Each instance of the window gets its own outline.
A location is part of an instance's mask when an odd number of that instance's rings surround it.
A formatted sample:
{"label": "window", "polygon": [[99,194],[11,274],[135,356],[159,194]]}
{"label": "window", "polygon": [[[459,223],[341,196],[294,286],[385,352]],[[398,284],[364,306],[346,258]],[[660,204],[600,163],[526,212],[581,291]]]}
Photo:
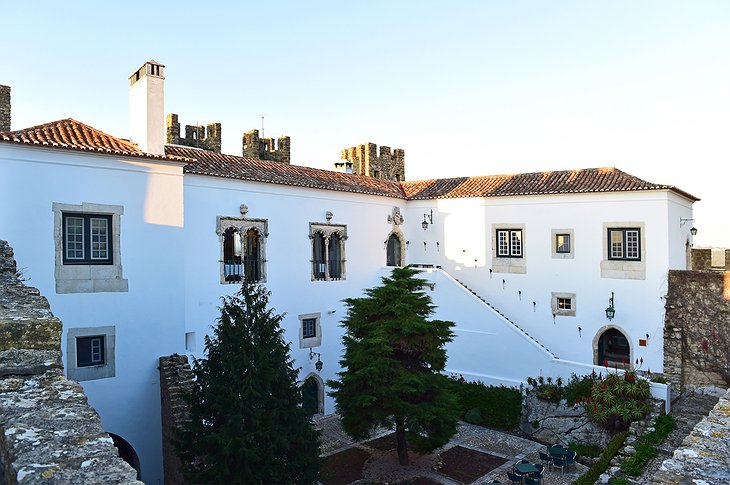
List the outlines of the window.
{"label": "window", "polygon": [[311,274],[312,280],[340,280],[345,279],[345,254],[346,226],[326,223],[310,223],[310,234],[312,255],[311,264]]}
{"label": "window", "polygon": [[500,229],[496,231],[497,239],[497,257],[513,257],[522,258],[522,229]]}
{"label": "window", "polygon": [[80,337],[76,337],[76,353],[77,367],[83,367],[104,364],[104,336]]}
{"label": "window", "polygon": [[239,283],[243,281],[266,282],[265,261],[265,244],[268,234],[267,230],[268,224],[266,219],[236,218],[229,218],[217,217],[217,233],[221,240],[221,283],[228,284]]}
{"label": "window", "polygon": [[312,338],[316,337],[316,322],[317,322],[316,318],[307,318],[302,320],[302,334],[303,338]]}
{"label": "window", "polygon": [[55,267],[56,293],[124,292],[128,291],[128,280],[123,278],[120,247],[120,233],[122,206],[87,203],[77,205],[53,203],[54,221]]}
{"label": "window", "polygon": [[66,370],[68,378],[78,381],[96,380],[115,376],[115,326],[104,326],[102,327],[69,328],[66,339]]}
{"label": "window", "polygon": [[551,309],[553,314],[557,316],[576,316],[576,296],[574,293],[554,292],[551,295]]}
{"label": "window", "polygon": [[641,255],[640,228],[608,228],[608,240],[609,246],[608,251],[608,260],[633,260],[637,261],[641,260]]}
{"label": "window", "polygon": [[556,253],[570,253],[571,251],[570,234],[556,234]]}
{"label": "window", "polygon": [[300,348],[310,348],[320,346],[322,341],[321,317],[321,313],[312,313],[299,315],[300,325],[299,340],[300,344]]}

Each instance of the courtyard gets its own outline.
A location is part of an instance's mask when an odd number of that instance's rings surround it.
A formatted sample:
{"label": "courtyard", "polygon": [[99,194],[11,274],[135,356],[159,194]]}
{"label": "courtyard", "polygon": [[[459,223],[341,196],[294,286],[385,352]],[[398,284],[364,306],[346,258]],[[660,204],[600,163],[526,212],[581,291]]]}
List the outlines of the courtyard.
{"label": "courtyard", "polygon": [[[525,459],[532,463],[540,463],[539,452],[545,450],[544,444],[495,430],[462,422],[458,424],[457,434],[441,449],[422,456],[409,451],[410,466],[399,466],[397,457],[395,437],[391,430],[383,430],[365,442],[354,442],[342,429],[337,415],[330,415],[316,420],[316,426],[322,430],[322,455],[324,459],[320,481],[325,485],[344,485],[358,482],[377,483],[444,484],[479,484],[495,480],[510,484],[507,474],[515,464]],[[547,485],[571,483],[588,469],[584,465],[577,463],[565,473],[545,469],[542,482]]]}

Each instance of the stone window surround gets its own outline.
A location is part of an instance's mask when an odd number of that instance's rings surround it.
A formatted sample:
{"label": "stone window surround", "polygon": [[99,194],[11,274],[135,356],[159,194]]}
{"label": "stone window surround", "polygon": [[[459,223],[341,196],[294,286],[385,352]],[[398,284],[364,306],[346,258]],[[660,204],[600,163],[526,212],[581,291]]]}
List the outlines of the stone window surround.
{"label": "stone window surround", "polygon": [[[573,229],[551,229],[551,235],[552,243],[551,241],[552,255],[552,259],[574,259],[575,244],[574,231]],[[566,253],[559,253],[557,250],[557,234],[567,234],[570,239],[570,251]]]}
{"label": "stone window surround", "polygon": [[314,235],[318,232],[322,234],[326,244],[325,254],[328,254],[328,247],[331,234],[337,233],[340,237],[341,243],[340,251],[341,263],[341,277],[337,280],[331,280],[329,277],[329,270],[325,272],[326,279],[319,279],[315,278],[314,267],[310,259],[310,273],[312,281],[337,281],[346,279],[346,246],[345,242],[348,238],[347,233],[347,226],[342,224],[321,223],[309,222],[310,255],[314,254],[313,253]]}
{"label": "stone window surround", "polygon": [[[526,248],[527,244],[526,231],[526,224],[503,223],[491,224],[492,256],[492,270],[496,273],[527,274],[527,255]],[[501,257],[497,256],[497,238],[496,234],[498,230],[507,230],[505,229],[522,230],[522,239],[521,244],[522,253],[521,257]]]}
{"label": "stone window surround", "polygon": [[[85,202],[81,204],[67,204],[55,202],[51,206],[54,214],[55,279],[57,294],[111,292],[128,292],[128,280],[123,278],[120,241],[121,217],[124,212],[123,206],[91,203]],[[96,214],[111,215],[112,225],[111,230],[112,264],[63,264],[63,213]]]}
{"label": "stone window surround", "polygon": [[[311,313],[307,314],[300,314],[298,317],[300,322],[299,327],[299,347],[300,349],[317,347],[321,345],[322,339],[321,317],[321,313]],[[315,337],[303,338],[303,321],[306,319],[316,319],[315,328]]]}
{"label": "stone window surround", "polygon": [[258,233],[261,246],[260,249],[260,278],[257,283],[262,283],[266,282],[266,242],[268,235],[268,220],[259,218],[233,217],[217,216],[216,221],[216,233],[219,237],[220,257],[219,255],[220,267],[220,284],[231,284],[225,280],[224,255],[224,234],[227,229],[232,228],[236,230],[241,238],[250,228]]}
{"label": "stone window surround", "polygon": [[391,236],[391,235],[395,235],[399,240],[401,245],[400,257],[400,261],[398,266],[402,267],[405,266],[406,256],[406,251],[407,247],[405,237],[399,227],[395,227],[387,236],[385,240],[386,260],[387,262],[387,244]]}
{"label": "stone window surround", "polygon": [[[602,226],[602,257],[600,263],[601,278],[642,280],[646,279],[646,239],[645,223],[636,221],[618,221],[616,222],[604,222]],[[623,228],[639,229],[640,251],[641,260],[608,260],[609,248],[609,243],[608,239],[609,229],[625,229]]]}
{"label": "stone window surround", "polygon": [[[67,332],[66,365],[67,378],[79,381],[97,380],[106,378],[115,377],[115,326],[102,326],[99,327],[69,328]],[[101,365],[83,366],[78,368],[77,364],[76,337],[90,337],[92,336],[104,336],[104,345],[105,363]]]}
{"label": "stone window surround", "polygon": [[[556,292],[551,292],[551,308],[553,315],[558,316],[576,316],[577,310],[576,293]],[[569,299],[571,300],[571,309],[562,309],[558,307],[558,298]]]}

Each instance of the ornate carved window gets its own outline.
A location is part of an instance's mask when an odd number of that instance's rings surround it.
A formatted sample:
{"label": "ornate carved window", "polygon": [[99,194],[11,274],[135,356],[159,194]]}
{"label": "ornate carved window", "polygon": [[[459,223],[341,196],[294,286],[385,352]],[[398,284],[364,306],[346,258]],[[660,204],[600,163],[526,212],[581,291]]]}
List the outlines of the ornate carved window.
{"label": "ornate carved window", "polygon": [[217,233],[220,239],[221,245],[220,266],[221,283],[226,284],[240,283],[244,281],[261,282],[266,282],[266,260],[265,253],[266,239],[268,235],[268,223],[266,219],[257,219],[244,217],[236,218],[218,216],[217,221]]}
{"label": "ornate carved window", "polygon": [[326,223],[310,223],[310,238],[312,246],[311,275],[313,280],[338,280],[345,279],[345,241],[347,237],[346,225],[341,225]]}

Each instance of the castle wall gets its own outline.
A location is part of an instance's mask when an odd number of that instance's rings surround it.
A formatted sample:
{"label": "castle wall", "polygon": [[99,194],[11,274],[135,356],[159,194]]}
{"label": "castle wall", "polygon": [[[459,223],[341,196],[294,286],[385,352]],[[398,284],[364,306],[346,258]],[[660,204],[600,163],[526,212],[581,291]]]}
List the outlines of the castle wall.
{"label": "castle wall", "polygon": [[377,145],[373,143],[368,143],[341,150],[341,159],[345,159],[352,162],[352,173],[359,175],[372,177],[386,180],[399,181],[405,180],[404,149],[394,149],[391,153],[391,148],[387,146],[381,146],[379,155]]}
{"label": "castle wall", "polygon": [[289,164],[291,160],[291,142],[289,136],[283,136],[276,139],[270,138],[259,138],[259,131],[255,129],[243,134],[242,141],[242,153],[244,157],[265,160],[269,160]]}
{"label": "castle wall", "polygon": [[210,151],[221,152],[221,148],[222,130],[221,123],[212,123],[205,126],[201,125],[185,125],[185,136],[181,137],[181,127],[177,114],[172,113],[167,115],[166,120],[166,143],[204,149]]}
{"label": "castle wall", "polygon": [[8,86],[0,85],[0,132],[7,131],[11,131],[11,88]]}

